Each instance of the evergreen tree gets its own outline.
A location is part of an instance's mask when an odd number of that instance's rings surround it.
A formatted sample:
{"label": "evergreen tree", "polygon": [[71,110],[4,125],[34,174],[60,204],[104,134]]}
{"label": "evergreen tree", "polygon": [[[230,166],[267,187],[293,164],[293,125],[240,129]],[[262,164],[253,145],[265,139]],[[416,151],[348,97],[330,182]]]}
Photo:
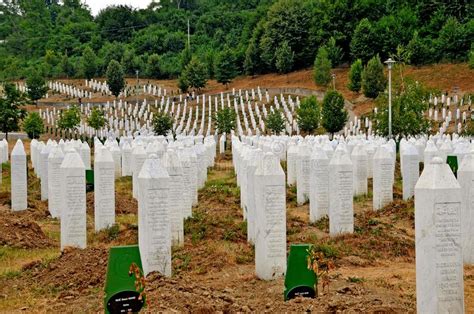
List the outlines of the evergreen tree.
{"label": "evergreen tree", "polygon": [[219,134],[225,133],[228,135],[231,131],[235,129],[236,125],[236,114],[234,110],[228,107],[223,108],[225,109],[221,109],[217,111],[215,119],[216,125],[216,130],[217,128]]}
{"label": "evergreen tree", "polygon": [[237,71],[235,57],[231,50],[229,48],[225,48],[218,56],[216,61],[215,72],[216,81],[227,86],[237,75]]}
{"label": "evergreen tree", "polygon": [[179,76],[178,81],[178,88],[182,91],[180,92],[186,93],[188,91],[189,87],[189,82],[188,82],[185,74],[187,74],[184,72]]}
{"label": "evergreen tree", "polygon": [[343,55],[343,51],[341,47],[338,46],[334,37],[331,37],[328,41],[325,46],[328,53],[328,56],[331,62],[331,65],[334,67],[338,66],[341,63]]}
{"label": "evergreen tree", "polygon": [[245,55],[244,65],[245,73],[248,75],[254,75],[258,73],[259,65],[260,62],[258,45],[253,42],[252,40],[247,48]]}
{"label": "evergreen tree", "polygon": [[82,70],[85,77],[89,80],[93,78],[96,75],[97,71],[97,58],[93,50],[88,45],[84,50],[83,52],[81,61],[82,65]]}
{"label": "evergreen tree", "polygon": [[61,73],[67,77],[67,78],[72,77],[75,75],[75,69],[73,64],[70,60],[67,54],[63,54],[60,64],[61,68]]}
{"label": "evergreen tree", "polygon": [[281,111],[277,110],[273,111],[275,112],[270,112],[265,120],[265,125],[267,130],[270,130],[273,134],[278,135],[285,129],[285,120]]}
{"label": "evergreen tree", "polygon": [[211,49],[207,51],[205,55],[205,59],[208,72],[208,77],[209,79],[213,79],[215,76],[215,61],[216,55],[214,50]]}
{"label": "evergreen tree", "polygon": [[193,57],[185,69],[181,76],[185,78],[186,82],[188,83],[188,87],[190,87],[198,90],[204,87],[207,83],[207,70],[204,64],[201,63],[197,58]]}
{"label": "evergreen tree", "polygon": [[326,86],[331,80],[331,62],[328,57],[328,53],[325,47],[319,47],[317,55],[314,64],[313,74],[315,83],[321,85]]}
{"label": "evergreen tree", "polygon": [[124,73],[123,72],[122,67],[119,62],[115,60],[111,60],[107,68],[106,75],[107,79],[107,83],[109,87],[110,90],[115,97],[118,97],[122,90],[124,89],[125,85]]}
{"label": "evergreen tree", "polygon": [[325,96],[323,101],[322,112],[322,124],[326,131],[332,134],[341,131],[348,119],[348,114],[344,107],[344,99],[342,95],[338,92],[333,90],[327,92]]}
{"label": "evergreen tree", "polygon": [[277,71],[282,74],[285,74],[291,71],[293,67],[294,61],[294,54],[290,46],[289,46],[287,41],[284,41],[281,46],[277,49],[276,54],[276,58],[275,63]]}
{"label": "evergreen tree", "polygon": [[192,53],[190,48],[187,44],[184,50],[183,48],[183,50],[181,54],[181,70],[183,71],[190,62],[191,62],[192,58]]}
{"label": "evergreen tree", "polygon": [[27,134],[30,139],[38,139],[40,136],[44,131],[44,126],[43,121],[38,112],[29,112],[29,113],[23,121],[23,129]]}
{"label": "evergreen tree", "polygon": [[377,40],[376,39],[377,35],[370,21],[366,17],[360,21],[355,30],[350,44],[350,48],[353,58],[360,58],[364,63],[368,61],[374,55],[377,50],[376,44]]}
{"label": "evergreen tree", "polygon": [[421,65],[426,64],[433,61],[432,52],[429,46],[419,35],[417,31],[415,31],[413,37],[410,41],[406,47],[409,55],[409,60],[410,64],[417,65]]}
{"label": "evergreen tree", "polygon": [[37,105],[37,101],[43,97],[44,97],[46,93],[48,90],[45,80],[36,70],[32,70],[27,78],[26,83],[28,87],[27,94],[30,100],[36,104]]}
{"label": "evergreen tree", "polygon": [[0,128],[1,132],[5,133],[5,137],[8,141],[8,132],[18,131],[20,129],[19,125],[21,120],[25,117],[27,111],[20,107],[25,104],[25,96],[19,91],[16,88],[13,84],[9,83],[5,83],[3,86],[3,92],[0,98]]}
{"label": "evergreen tree", "polygon": [[320,106],[315,96],[311,96],[302,100],[299,106],[296,111],[296,117],[299,129],[304,132],[311,133],[319,127],[320,117]]}
{"label": "evergreen tree", "polygon": [[107,123],[107,121],[104,115],[104,112],[98,108],[94,107],[91,112],[89,118],[88,116],[87,122],[89,126],[96,130],[98,130],[104,127]]}
{"label": "evergreen tree", "polygon": [[356,92],[359,92],[361,88],[361,84],[363,68],[362,61],[361,59],[357,59],[351,66],[349,74],[349,82],[348,86],[349,90]]}
{"label": "evergreen tree", "polygon": [[381,62],[379,55],[377,55],[370,59],[362,74],[362,88],[363,92],[366,97],[375,98],[377,97],[379,93],[385,90],[386,80],[384,74],[384,68]]}
{"label": "evergreen tree", "polygon": [[81,120],[80,111],[78,107],[76,106],[72,106],[71,108],[64,110],[60,112],[60,116],[57,122],[57,125],[59,129],[66,130],[70,131],[70,130],[74,129],[79,125]]}
{"label": "evergreen tree", "polygon": [[161,112],[154,116],[152,123],[155,135],[158,135],[167,136],[170,131],[172,130],[173,122],[172,118],[167,114]]}
{"label": "evergreen tree", "polygon": [[147,64],[147,74],[149,77],[157,79],[162,77],[161,60],[160,56],[156,54],[153,54],[148,57]]}

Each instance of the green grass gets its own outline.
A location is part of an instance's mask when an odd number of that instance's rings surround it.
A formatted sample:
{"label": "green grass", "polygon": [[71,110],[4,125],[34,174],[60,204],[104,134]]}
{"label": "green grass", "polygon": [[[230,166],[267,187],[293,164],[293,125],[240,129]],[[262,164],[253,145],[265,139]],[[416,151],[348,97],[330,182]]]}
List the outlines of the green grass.
{"label": "green grass", "polygon": [[7,247],[0,247],[0,276],[11,276],[11,275],[21,271],[23,265],[36,261],[41,260],[42,263],[45,263],[56,258],[60,255],[60,251],[57,247],[42,249],[22,249]]}

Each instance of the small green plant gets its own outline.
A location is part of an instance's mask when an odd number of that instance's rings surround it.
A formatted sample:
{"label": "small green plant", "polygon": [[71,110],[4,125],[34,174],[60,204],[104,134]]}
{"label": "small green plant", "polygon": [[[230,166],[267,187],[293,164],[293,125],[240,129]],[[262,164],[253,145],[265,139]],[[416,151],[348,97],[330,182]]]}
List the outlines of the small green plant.
{"label": "small green plant", "polygon": [[43,132],[44,130],[44,126],[43,121],[40,116],[39,113],[35,112],[30,112],[23,122],[23,129],[27,134],[30,139],[38,139]]}
{"label": "small green plant", "polygon": [[110,241],[114,240],[118,238],[120,232],[120,228],[118,224],[113,224],[113,225],[105,229],[105,233],[107,237],[108,240]]}
{"label": "small green plant", "polygon": [[366,281],[366,279],[365,278],[353,277],[348,277],[347,281],[351,283],[361,283]]}
{"label": "small green plant", "polygon": [[171,131],[173,126],[173,122],[172,118],[168,114],[159,112],[157,115],[155,115],[152,122],[154,133],[157,135],[167,136],[170,131]]}
{"label": "small green plant", "polygon": [[308,252],[307,264],[308,269],[312,270],[317,278],[317,282],[321,281],[323,292],[325,287],[329,289],[330,279],[329,274],[334,268],[334,264],[332,260],[322,251],[321,251],[319,246],[311,246]]}

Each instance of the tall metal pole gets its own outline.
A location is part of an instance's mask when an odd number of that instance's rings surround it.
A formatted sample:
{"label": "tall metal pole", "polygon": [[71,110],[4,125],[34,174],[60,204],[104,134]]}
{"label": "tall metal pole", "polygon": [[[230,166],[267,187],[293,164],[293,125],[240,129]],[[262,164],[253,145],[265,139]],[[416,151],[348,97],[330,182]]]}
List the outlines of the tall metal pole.
{"label": "tall metal pole", "polygon": [[389,121],[389,139],[393,138],[392,137],[392,103],[391,84],[391,66],[390,64],[388,69],[389,83]]}
{"label": "tall metal pole", "polygon": [[138,104],[138,100],[139,86],[139,79],[138,74],[139,76],[139,70],[136,70],[136,78],[137,82],[136,87],[136,104]]}
{"label": "tall metal pole", "polygon": [[188,39],[188,47],[190,50],[190,23],[188,18],[187,23]]}
{"label": "tall metal pole", "polygon": [[384,62],[387,64],[388,68],[389,87],[388,88],[389,99],[388,100],[389,104],[388,131],[389,134],[388,135],[390,140],[392,137],[392,100],[391,81],[391,73],[392,67],[395,62],[395,61],[390,58]]}

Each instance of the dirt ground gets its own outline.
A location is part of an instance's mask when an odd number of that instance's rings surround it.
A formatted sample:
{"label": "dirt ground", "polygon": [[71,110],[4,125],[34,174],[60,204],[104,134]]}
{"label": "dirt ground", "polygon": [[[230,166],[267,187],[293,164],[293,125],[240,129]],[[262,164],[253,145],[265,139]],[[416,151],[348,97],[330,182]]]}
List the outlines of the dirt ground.
{"label": "dirt ground", "polygon": [[[149,301],[146,312],[189,312],[198,313],[221,312],[321,312],[412,313],[416,311],[413,201],[405,202],[401,200],[399,177],[394,189],[395,201],[381,211],[373,212],[371,195],[354,198],[355,234],[330,238],[328,234],[328,219],[323,219],[313,224],[309,223],[309,205],[297,206],[294,186],[287,189],[287,244],[311,243],[336,265],[331,272],[329,287],[318,286],[319,294],[315,299],[295,299],[287,302],[283,300],[284,280],[262,281],[255,276],[254,247],[246,242],[246,229],[239,203],[239,193],[229,156],[218,160],[215,168],[209,171],[209,178],[204,188],[200,190],[198,206],[193,209],[193,217],[185,221],[185,246],[173,248],[173,276],[167,279],[152,273],[146,280],[146,295]],[[117,179],[118,209],[123,203],[125,208],[117,211],[116,226],[99,233],[93,233],[93,210],[88,209],[88,249],[68,249],[61,253],[59,249],[59,222],[42,214],[32,214],[42,206],[18,214],[9,213],[7,204],[0,211],[0,240],[4,246],[0,250],[0,312],[57,313],[98,313],[103,311],[103,293],[109,247],[137,243],[137,226],[136,203],[131,197],[131,178]],[[474,266],[466,266],[464,273],[466,313],[474,313]],[[88,199],[93,199],[93,193],[89,193]],[[4,185],[1,193],[7,193]],[[37,200],[40,205],[46,204]]]}

